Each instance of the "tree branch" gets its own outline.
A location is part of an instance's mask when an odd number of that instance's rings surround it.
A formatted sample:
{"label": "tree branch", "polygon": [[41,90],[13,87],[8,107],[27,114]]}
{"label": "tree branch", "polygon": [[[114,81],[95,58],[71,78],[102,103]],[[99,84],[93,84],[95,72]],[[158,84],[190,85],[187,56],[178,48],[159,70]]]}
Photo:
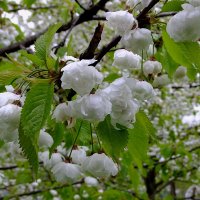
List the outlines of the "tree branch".
{"label": "tree branch", "polygon": [[74,185],[80,184],[84,182],[84,180],[82,180],[77,182],[76,182],[72,184],[65,184],[60,186],[56,186],[51,188],[47,188],[39,190],[33,191],[28,192],[14,195],[8,196],[0,197],[0,200],[3,200],[4,198],[9,199],[15,198],[16,199],[20,197],[28,196],[38,194],[49,191],[50,190],[56,190],[61,189],[65,187],[68,187]]}
{"label": "tree branch", "polygon": [[81,53],[80,59],[90,59],[94,58],[94,55],[95,51],[97,48],[101,40],[101,36],[103,31],[103,27],[105,27],[103,25],[99,23],[95,30],[94,34],[92,38],[88,47],[82,55]]}
{"label": "tree branch", "polygon": [[[106,54],[108,52],[114,47],[118,44],[121,39],[121,36],[117,36],[113,38],[110,43],[109,43],[101,49],[99,53],[98,53],[95,58],[97,61],[91,65],[96,66],[100,61]],[[143,19],[146,18],[146,14],[153,8],[153,6],[157,4],[160,0],[152,0],[148,6],[142,10],[138,16],[137,17],[138,23],[140,28],[141,27],[147,22]]]}
{"label": "tree branch", "polygon": [[[7,47],[0,49],[0,56],[5,57],[6,57],[6,54],[10,53],[15,52],[25,47],[28,47],[33,44],[37,39],[38,38],[48,30],[46,28],[45,30],[34,35],[35,36],[28,37],[24,40],[20,42],[18,42]],[[99,10],[103,9],[105,5],[109,0],[100,0],[99,2],[89,9],[84,11],[79,17],[75,24],[74,23],[74,27],[84,22],[90,21],[93,20],[97,20],[92,17],[95,16]],[[67,23],[63,25],[58,29],[57,33],[68,30],[72,25],[74,22],[74,20],[72,20]]]}

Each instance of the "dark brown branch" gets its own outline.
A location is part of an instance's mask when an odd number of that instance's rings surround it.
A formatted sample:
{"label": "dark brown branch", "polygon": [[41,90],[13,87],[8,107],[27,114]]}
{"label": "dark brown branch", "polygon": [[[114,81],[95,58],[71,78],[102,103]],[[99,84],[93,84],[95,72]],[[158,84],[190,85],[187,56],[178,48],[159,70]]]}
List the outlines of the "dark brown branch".
{"label": "dark brown branch", "polygon": [[[6,54],[10,53],[15,52],[23,48],[29,47],[31,45],[36,41],[36,39],[47,31],[47,29],[45,29],[45,30],[33,36],[29,37],[28,37],[24,40],[20,42],[18,42],[7,47],[0,49],[0,56],[6,57]],[[96,19],[93,19],[93,16],[95,16],[99,10],[103,9],[105,5],[109,0],[100,0],[99,2],[89,9],[84,11],[79,17],[74,26],[76,26],[84,22],[90,21]],[[67,23],[63,25],[58,29],[57,33],[68,30],[72,25],[74,22],[74,20],[72,20]]]}
{"label": "dark brown branch", "polygon": [[103,31],[103,27],[105,27],[103,25],[99,23],[95,30],[94,34],[92,38],[88,47],[82,55],[81,53],[80,59],[90,59],[94,58],[95,51],[97,48],[101,40],[101,36]]}
{"label": "dark brown branch", "polygon": [[102,48],[100,52],[99,52],[95,58],[97,61],[91,65],[96,66],[100,61],[106,54],[108,52],[114,47],[118,44],[121,39],[121,36],[116,36],[111,42]]}
{"label": "dark brown branch", "polygon": [[8,196],[0,197],[0,200],[3,200],[4,198],[9,199],[15,198],[16,199],[20,197],[28,196],[38,194],[45,192],[46,192],[53,189],[53,190],[57,190],[61,189],[65,187],[69,187],[73,185],[81,184],[85,181],[82,180],[77,182],[76,182],[72,184],[67,184],[59,186],[56,186],[51,188],[47,188],[40,190],[33,191],[19,194],[14,195],[10,196]]}
{"label": "dark brown branch", "polygon": [[[97,60],[96,62],[91,65],[96,66],[100,61],[107,53],[108,52],[114,47],[118,44],[121,39],[121,36],[116,36],[116,37],[112,39],[110,43],[103,47],[97,55],[95,59]],[[139,26],[139,27],[143,27],[145,25],[146,21],[147,20],[143,20],[146,19],[146,16],[149,11],[153,8],[153,6],[157,4],[160,0],[152,0],[148,6],[142,10],[140,14],[137,17],[138,22]]]}
{"label": "dark brown branch", "polygon": [[86,8],[84,8],[84,6],[78,1],[80,0],[75,0],[75,1],[79,6],[81,8],[84,10],[86,10]]}
{"label": "dark brown branch", "polygon": [[164,17],[173,16],[178,13],[176,12],[161,12],[163,13],[160,13],[154,17],[156,18],[160,18]]}

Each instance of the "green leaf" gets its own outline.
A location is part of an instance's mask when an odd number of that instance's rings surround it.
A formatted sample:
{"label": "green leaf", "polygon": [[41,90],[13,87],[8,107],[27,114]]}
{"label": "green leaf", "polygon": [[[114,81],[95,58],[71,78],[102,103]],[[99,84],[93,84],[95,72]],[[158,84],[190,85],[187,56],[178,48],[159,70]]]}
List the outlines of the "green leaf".
{"label": "green leaf", "polygon": [[179,11],[183,10],[181,6],[181,5],[187,1],[183,0],[171,0],[173,1],[169,1],[165,4],[164,5],[162,8],[162,12],[166,12]]}
{"label": "green leaf", "polygon": [[28,7],[32,7],[30,6],[36,2],[36,0],[23,0],[23,3]]}
{"label": "green leaf", "polygon": [[25,72],[29,72],[30,71],[26,68],[22,66],[18,65],[15,64],[9,61],[9,62],[2,61],[0,64],[0,84],[5,85],[7,85],[11,84],[12,81],[18,78],[22,77],[27,73]]}
{"label": "green leaf", "polygon": [[134,162],[140,167],[142,167],[141,164],[141,162],[145,160],[147,156],[148,144],[149,140],[149,136],[155,134],[155,130],[152,124],[149,120],[145,113],[142,111],[141,111],[136,114],[136,122],[134,123],[134,127],[135,128],[127,130],[129,131],[128,152],[129,151],[132,157]]}
{"label": "green leaf", "polygon": [[0,8],[1,8],[5,11],[9,10],[8,9],[8,6],[6,1],[4,0],[2,1],[0,1]]}
{"label": "green leaf", "polygon": [[22,50],[20,50],[21,55],[25,57],[29,60],[34,64],[37,66],[42,66],[46,63],[44,61],[39,58],[37,58],[39,57],[34,54],[30,54],[26,52],[28,51]]}
{"label": "green leaf", "polygon": [[107,116],[104,121],[99,123],[96,130],[98,136],[102,142],[102,145],[106,153],[113,157],[114,159],[119,158],[120,152],[126,147],[128,140],[128,131],[125,129],[120,130],[116,130],[112,125],[111,123],[110,116]]}
{"label": "green leaf", "polygon": [[176,70],[179,66],[172,58],[169,54],[164,46],[163,45],[162,49],[157,52],[155,56],[158,61],[161,62],[161,63],[163,67],[171,78],[172,78],[173,75]]}
{"label": "green leaf", "polygon": [[200,71],[200,45],[196,42],[176,42],[172,39],[169,36],[166,31],[163,31],[162,37],[163,36],[164,45],[166,48],[170,56],[172,57],[175,62],[185,67],[187,67],[187,71],[189,78],[194,79],[196,75],[196,73]]}
{"label": "green leaf", "polygon": [[60,28],[61,24],[59,23],[54,25],[53,25],[49,27],[48,31],[43,35],[38,38],[35,43],[35,48],[36,52],[35,55],[39,58],[44,61],[46,61],[46,58],[49,56],[50,52],[51,45],[53,38],[54,35],[59,28]]}
{"label": "green leaf", "polygon": [[49,83],[49,80],[43,80],[43,82],[38,83],[32,86],[26,97],[25,103],[22,110],[21,115],[19,130],[19,142],[22,149],[24,153],[27,157],[31,166],[33,167],[33,171],[37,174],[38,166],[38,141],[39,133],[41,129],[43,127],[50,112],[52,99],[53,99],[53,94],[54,88],[52,83]]}
{"label": "green leaf", "polygon": [[55,150],[58,145],[60,145],[63,139],[65,130],[64,127],[65,126],[61,123],[56,123],[55,126],[54,130],[54,134],[52,134],[52,135],[54,142],[51,148],[50,149],[50,154],[52,154],[54,150]]}

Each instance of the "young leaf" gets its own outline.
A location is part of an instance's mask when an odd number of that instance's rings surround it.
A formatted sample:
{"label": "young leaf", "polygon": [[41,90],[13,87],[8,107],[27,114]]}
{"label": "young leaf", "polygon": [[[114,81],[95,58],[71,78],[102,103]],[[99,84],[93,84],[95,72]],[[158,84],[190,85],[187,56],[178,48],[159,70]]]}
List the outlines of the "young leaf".
{"label": "young leaf", "polygon": [[46,61],[46,59],[50,52],[51,45],[53,38],[54,35],[59,28],[60,28],[61,24],[59,23],[51,26],[50,27],[46,33],[38,38],[35,43],[35,49],[36,51],[35,55],[37,55],[41,60]]}
{"label": "young leaf", "polygon": [[173,0],[169,1],[165,4],[164,5],[162,8],[162,12],[166,12],[179,11],[183,10],[181,6],[184,2],[185,3],[187,2],[184,0]]}
{"label": "young leaf", "polygon": [[27,157],[32,167],[34,172],[37,173],[38,165],[38,140],[40,129],[43,127],[50,112],[52,99],[53,99],[53,90],[54,88],[52,83],[49,83],[49,79],[44,81],[36,84],[32,86],[30,90],[27,94],[26,100],[21,113],[20,125],[19,130],[19,138],[20,146],[21,146],[24,153]]}
{"label": "young leaf", "polygon": [[154,127],[153,126],[144,112],[141,111],[136,114],[136,122],[134,123],[134,127],[133,129],[129,129],[129,134],[128,149],[133,159],[133,161],[135,161],[137,165],[141,167],[141,162],[145,160],[147,155],[148,143],[149,139],[149,135],[154,135],[155,131]]}
{"label": "young leaf", "polygon": [[187,68],[189,78],[194,79],[196,75],[196,74],[200,69],[200,56],[199,58],[200,52],[200,47],[198,43],[196,42],[176,42],[172,39],[169,36],[166,31],[163,31],[163,38],[164,44],[169,54],[173,59],[175,62]]}
{"label": "young leaf", "polygon": [[102,145],[106,153],[107,153],[115,159],[119,157],[120,153],[125,147],[127,145],[128,139],[128,131],[125,129],[120,130],[116,130],[112,125],[110,120],[110,116],[107,116],[104,121],[99,123],[97,127],[97,134],[101,141],[102,141]]}
{"label": "young leaf", "polygon": [[27,5],[27,7],[32,7],[30,6],[36,2],[36,0],[35,0],[23,0],[23,3]]}

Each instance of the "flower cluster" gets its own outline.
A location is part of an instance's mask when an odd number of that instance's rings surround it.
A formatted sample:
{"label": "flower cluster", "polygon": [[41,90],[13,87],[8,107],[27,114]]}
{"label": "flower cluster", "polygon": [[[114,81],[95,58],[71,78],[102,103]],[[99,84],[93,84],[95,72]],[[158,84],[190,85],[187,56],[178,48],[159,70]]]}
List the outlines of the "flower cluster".
{"label": "flower cluster", "polygon": [[[64,161],[65,158],[62,154],[58,153],[53,153],[50,158],[48,153],[50,152],[46,151],[39,153],[39,157],[43,164],[46,169],[52,172],[56,180],[57,181],[61,183],[72,183],[78,181],[82,178],[88,174],[100,178],[112,176],[115,176],[118,172],[118,168],[111,158],[110,158],[103,153],[102,154],[98,154],[96,153],[90,156],[87,156],[85,150],[80,148],[76,150],[72,150],[71,155],[71,163],[69,163]],[[95,183],[96,185],[96,180]]]}

